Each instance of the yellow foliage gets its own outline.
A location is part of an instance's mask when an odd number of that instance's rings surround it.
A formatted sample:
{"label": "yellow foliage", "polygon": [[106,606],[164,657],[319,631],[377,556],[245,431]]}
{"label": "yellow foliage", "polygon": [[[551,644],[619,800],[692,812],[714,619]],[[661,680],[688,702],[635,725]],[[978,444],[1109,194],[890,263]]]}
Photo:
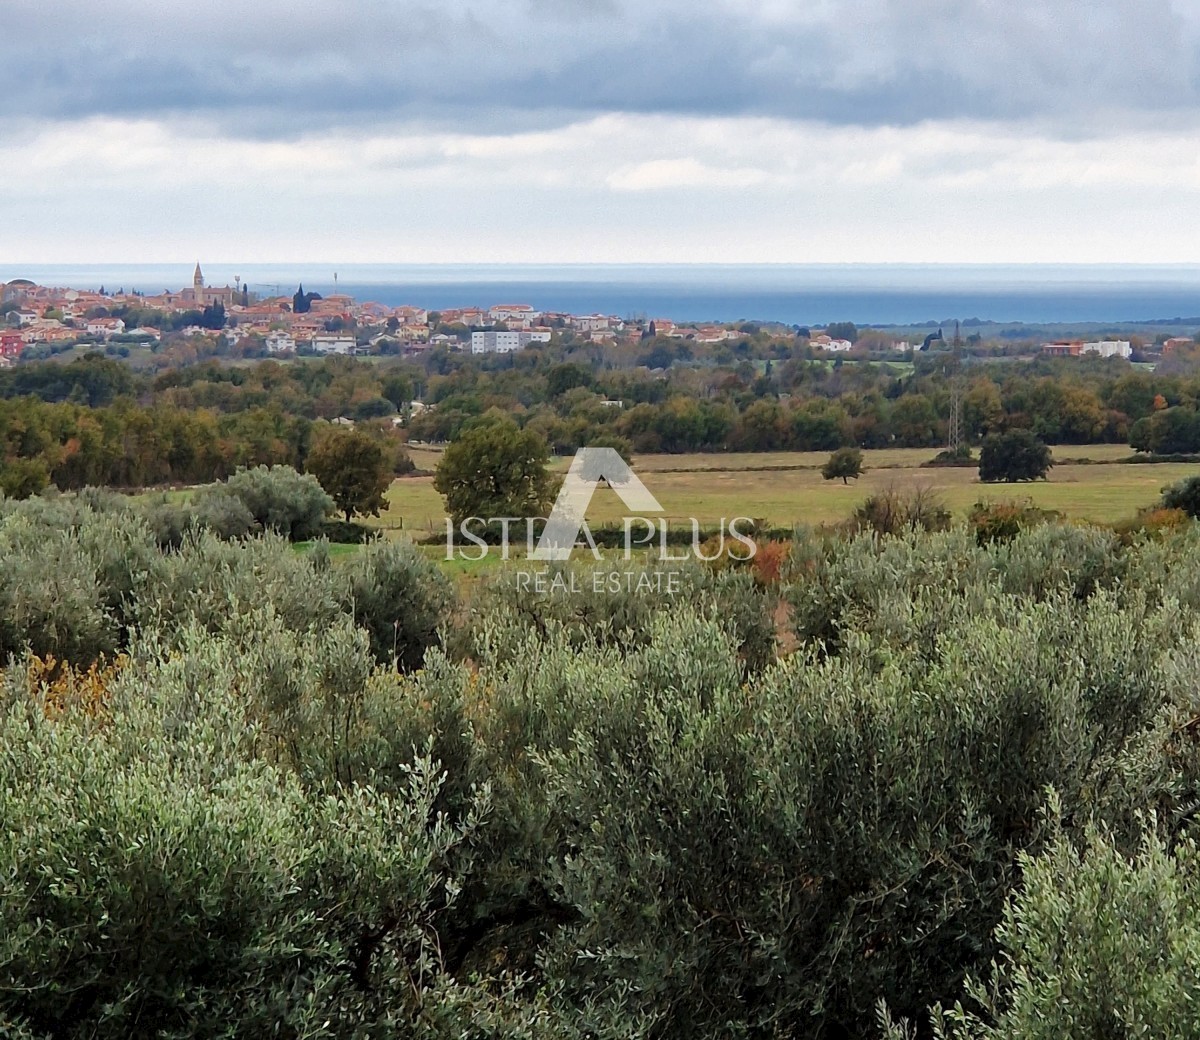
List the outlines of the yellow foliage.
{"label": "yellow foliage", "polygon": [[41,702],[46,717],[52,719],[60,718],[71,706],[78,706],[90,718],[106,718],[109,687],[128,662],[127,654],[119,654],[109,663],[103,656],[85,669],[77,668],[48,654],[44,657],[31,657],[27,674],[30,693]]}

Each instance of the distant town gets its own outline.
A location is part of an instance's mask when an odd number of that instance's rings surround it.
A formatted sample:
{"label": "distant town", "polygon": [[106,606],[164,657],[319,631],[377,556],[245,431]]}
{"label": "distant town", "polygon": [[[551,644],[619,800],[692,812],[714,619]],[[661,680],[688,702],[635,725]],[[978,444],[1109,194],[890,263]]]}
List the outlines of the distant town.
{"label": "distant town", "polygon": [[[323,295],[298,288],[290,295],[264,296],[242,285],[209,286],[198,262],[190,286],[153,295],[131,289],[48,287],[21,278],[0,285],[0,366],[10,366],[22,360],[43,360],[76,347],[97,346],[114,355],[127,356],[134,350],[157,352],[166,343],[182,344],[182,357],[227,354],[244,357],[371,354],[416,355],[437,347],[477,354],[503,354],[566,338],[597,343],[625,343],[660,337],[710,345],[738,339],[760,329],[805,338],[814,355],[893,354],[964,346],[960,331],[906,337],[887,336],[874,329],[857,330],[849,321],[813,329],[764,323],[687,323],[667,317],[640,318],[541,311],[530,303],[510,303],[432,310],[417,305],[388,306],[337,293]],[[1093,356],[1131,358],[1138,352],[1160,357],[1195,345],[1194,338],[1162,335],[1155,339],[1073,339],[1021,344],[1027,353],[1061,357]],[[978,333],[966,336],[967,350],[981,346]]]}

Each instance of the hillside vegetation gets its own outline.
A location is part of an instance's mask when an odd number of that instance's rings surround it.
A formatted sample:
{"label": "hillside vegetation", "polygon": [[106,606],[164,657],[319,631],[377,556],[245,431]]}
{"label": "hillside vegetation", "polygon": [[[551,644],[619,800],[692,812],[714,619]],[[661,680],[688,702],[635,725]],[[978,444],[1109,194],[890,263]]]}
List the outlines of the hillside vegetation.
{"label": "hillside vegetation", "polygon": [[208,527],[163,541],[140,512],[93,493],[0,503],[0,648],[7,657],[0,698],[0,1031],[17,1038],[200,1037],[755,1038],[1188,1036],[1200,1028],[1200,871],[1194,839],[1200,777],[1200,528],[1190,523],[1135,535],[1052,523],[846,537],[801,535],[754,567],[678,565],[683,589],[672,598],[580,587],[573,595],[522,596],[503,570],[458,595],[413,548],[377,542],[336,563],[321,543],[301,554],[272,532],[224,542]]}

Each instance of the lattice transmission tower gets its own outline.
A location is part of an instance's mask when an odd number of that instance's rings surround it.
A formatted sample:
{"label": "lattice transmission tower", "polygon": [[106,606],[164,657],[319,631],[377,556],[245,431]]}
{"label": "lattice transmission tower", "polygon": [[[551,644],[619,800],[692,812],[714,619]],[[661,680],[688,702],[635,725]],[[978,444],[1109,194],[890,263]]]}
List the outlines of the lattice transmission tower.
{"label": "lattice transmission tower", "polygon": [[961,405],[962,387],[959,372],[961,368],[961,344],[960,323],[956,320],[953,344],[953,356],[954,362],[953,371],[949,372],[950,378],[950,410],[947,428],[947,447],[949,451],[956,453],[962,449],[962,428]]}

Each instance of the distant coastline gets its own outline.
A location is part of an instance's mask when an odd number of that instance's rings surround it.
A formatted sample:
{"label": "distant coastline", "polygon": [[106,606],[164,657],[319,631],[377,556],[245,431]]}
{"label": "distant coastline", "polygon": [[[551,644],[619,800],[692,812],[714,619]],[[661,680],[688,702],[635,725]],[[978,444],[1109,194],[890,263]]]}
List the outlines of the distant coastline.
{"label": "distant coastline", "polygon": [[[338,291],[388,305],[412,304],[433,309],[486,304],[499,299],[529,302],[540,308],[585,313],[595,311],[622,316],[669,314],[679,320],[730,322],[744,319],[817,326],[832,321],[854,321],[862,325],[920,327],[957,319],[999,323],[1167,324],[1200,326],[1200,265],[1024,264],[448,264],[223,263],[206,261],[205,268],[215,285],[240,277],[254,291],[292,290],[299,282],[318,292]],[[194,261],[171,264],[27,264],[0,262],[0,282],[24,276],[42,284],[135,289],[151,292],[187,284]]]}

